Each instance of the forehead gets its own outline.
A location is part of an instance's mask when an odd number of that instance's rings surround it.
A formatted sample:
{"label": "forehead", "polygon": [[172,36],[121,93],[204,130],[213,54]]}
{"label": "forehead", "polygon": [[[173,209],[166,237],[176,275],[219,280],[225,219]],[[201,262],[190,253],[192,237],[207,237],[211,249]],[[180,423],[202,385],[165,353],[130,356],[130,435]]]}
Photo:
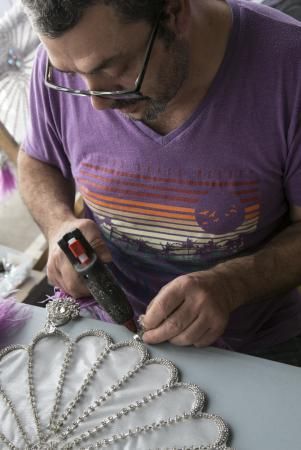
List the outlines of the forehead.
{"label": "forehead", "polygon": [[67,70],[88,72],[91,67],[96,64],[117,54],[129,52],[129,49],[137,47],[137,36],[145,36],[150,25],[143,21],[128,23],[122,21],[112,8],[104,5],[97,4],[88,8],[80,21],[76,26],[57,38],[49,38],[40,34],[40,38],[47,50],[50,59],[53,65],[63,70]]}

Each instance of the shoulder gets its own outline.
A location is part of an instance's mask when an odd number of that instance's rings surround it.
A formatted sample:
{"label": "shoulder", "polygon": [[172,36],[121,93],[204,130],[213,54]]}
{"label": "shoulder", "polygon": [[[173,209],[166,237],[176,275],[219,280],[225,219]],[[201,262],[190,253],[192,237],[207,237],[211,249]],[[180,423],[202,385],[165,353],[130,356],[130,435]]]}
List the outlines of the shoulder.
{"label": "shoulder", "polygon": [[47,53],[45,47],[40,42],[40,44],[37,48],[35,56],[35,59],[33,67],[33,72],[37,72],[40,74],[42,71],[44,75],[47,59]]}
{"label": "shoulder", "polygon": [[259,3],[253,0],[228,0],[231,5],[236,4],[241,11],[246,14],[249,14],[250,16],[254,15],[268,22],[273,22],[281,24],[285,24],[292,27],[301,27],[301,23],[296,19],[286,14],[278,9],[272,7],[265,4]]}
{"label": "shoulder", "polygon": [[240,19],[242,26],[247,26],[265,33],[266,38],[274,32],[273,37],[275,43],[286,37],[288,40],[301,39],[301,22],[274,8],[247,0],[230,0],[230,2],[233,6],[233,10],[239,10]]}
{"label": "shoulder", "polygon": [[232,7],[234,18],[239,24],[240,34],[240,47],[243,52],[247,51],[250,58],[255,58],[262,63],[264,68],[268,65],[272,69],[282,73],[287,71],[299,73],[299,69],[301,64],[301,22],[273,8],[247,0],[227,0]]}

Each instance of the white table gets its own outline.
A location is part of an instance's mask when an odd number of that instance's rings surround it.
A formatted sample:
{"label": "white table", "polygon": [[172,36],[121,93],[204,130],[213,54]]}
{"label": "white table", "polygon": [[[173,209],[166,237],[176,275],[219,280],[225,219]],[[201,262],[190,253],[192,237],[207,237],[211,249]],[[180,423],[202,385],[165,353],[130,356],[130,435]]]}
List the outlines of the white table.
{"label": "white table", "polygon": [[[207,395],[208,400],[207,411],[221,415],[230,426],[233,437],[231,444],[237,450],[301,450],[301,369],[291,366],[224,350],[212,348],[201,349],[176,347],[168,344],[149,347],[152,355],[169,359],[181,370],[182,380],[198,384]],[[108,324],[90,319],[83,319],[68,324],[61,328],[71,335],[75,336],[88,329],[99,328],[109,333],[115,341],[130,337],[131,333],[123,327]],[[32,307],[33,315],[24,328],[9,340],[9,344],[18,343],[25,344],[30,342],[32,338],[42,327],[45,321],[45,310],[37,307]]]}

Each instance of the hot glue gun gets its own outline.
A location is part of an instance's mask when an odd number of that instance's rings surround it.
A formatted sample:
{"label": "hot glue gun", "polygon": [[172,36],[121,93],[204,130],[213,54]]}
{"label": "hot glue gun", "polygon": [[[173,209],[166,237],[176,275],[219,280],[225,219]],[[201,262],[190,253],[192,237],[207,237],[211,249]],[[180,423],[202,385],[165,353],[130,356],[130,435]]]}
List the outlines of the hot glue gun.
{"label": "hot glue gun", "polygon": [[124,293],[115,281],[106,264],[101,261],[92,247],[78,228],[68,233],[65,234],[58,244],[69,260],[77,273],[82,276],[85,281],[87,287],[95,300],[110,316],[116,323],[126,326],[130,331],[135,332],[137,331],[136,325],[133,319],[133,310]]}

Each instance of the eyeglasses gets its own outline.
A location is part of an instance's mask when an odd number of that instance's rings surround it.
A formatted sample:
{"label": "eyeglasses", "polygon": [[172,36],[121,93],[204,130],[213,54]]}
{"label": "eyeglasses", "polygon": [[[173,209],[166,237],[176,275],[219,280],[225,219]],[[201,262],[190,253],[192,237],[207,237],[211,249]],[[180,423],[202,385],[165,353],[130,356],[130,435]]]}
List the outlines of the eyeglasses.
{"label": "eyeglasses", "polygon": [[[44,82],[48,88],[78,96],[90,96],[101,97],[106,99],[127,100],[143,99],[145,97],[140,90],[143,82],[150,58],[152,50],[159,27],[161,18],[161,13],[157,19],[153,27],[148,40],[146,51],[144,57],[142,68],[135,82],[133,89],[112,91],[100,91],[80,89],[65,87],[56,83],[55,74],[56,69],[52,65],[48,57],[45,73]],[[75,74],[71,75],[71,76],[78,79]]]}

